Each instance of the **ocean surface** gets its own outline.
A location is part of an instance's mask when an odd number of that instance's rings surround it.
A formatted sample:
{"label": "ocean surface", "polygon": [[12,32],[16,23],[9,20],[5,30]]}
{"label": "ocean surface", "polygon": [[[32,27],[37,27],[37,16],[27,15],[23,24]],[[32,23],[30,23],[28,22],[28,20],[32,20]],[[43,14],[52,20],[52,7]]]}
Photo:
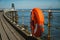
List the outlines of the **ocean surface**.
{"label": "ocean surface", "polygon": [[[51,40],[60,40],[60,12],[52,12],[52,15],[50,23],[51,23],[50,32]],[[19,17],[18,21],[19,25],[22,25],[23,24],[27,26],[25,28],[30,32],[31,32],[30,23],[30,19],[31,9],[19,9],[18,12],[18,17]],[[48,32],[48,12],[43,12],[45,19],[44,26],[45,30],[43,35],[41,36],[47,36]],[[41,38],[44,39],[44,37]],[[54,10],[56,10],[55,8]],[[43,10],[44,10],[44,9],[43,8]],[[45,10],[46,10],[46,9],[45,8]]]}

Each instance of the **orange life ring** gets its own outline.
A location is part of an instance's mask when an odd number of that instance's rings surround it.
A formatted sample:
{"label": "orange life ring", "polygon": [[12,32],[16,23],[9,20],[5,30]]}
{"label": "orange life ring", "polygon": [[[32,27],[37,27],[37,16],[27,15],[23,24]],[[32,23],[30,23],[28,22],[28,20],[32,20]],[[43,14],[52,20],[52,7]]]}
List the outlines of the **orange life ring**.
{"label": "orange life ring", "polygon": [[40,37],[44,31],[44,16],[42,10],[38,8],[34,8],[31,13],[31,23],[30,24],[32,32],[32,36]]}

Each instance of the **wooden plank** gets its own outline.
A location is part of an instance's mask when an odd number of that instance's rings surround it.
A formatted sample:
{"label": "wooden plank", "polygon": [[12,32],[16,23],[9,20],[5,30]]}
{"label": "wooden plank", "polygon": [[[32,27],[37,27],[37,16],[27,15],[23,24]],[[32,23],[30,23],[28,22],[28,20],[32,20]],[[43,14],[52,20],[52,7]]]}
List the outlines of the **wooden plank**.
{"label": "wooden plank", "polygon": [[[1,40],[9,40],[1,24],[1,20],[0,20],[0,34],[1,34]],[[0,19],[1,19],[1,15],[0,15]],[[0,13],[1,14],[1,13]]]}
{"label": "wooden plank", "polygon": [[13,28],[3,17],[3,19],[5,23],[8,27],[8,28],[15,37],[19,40],[26,40]]}

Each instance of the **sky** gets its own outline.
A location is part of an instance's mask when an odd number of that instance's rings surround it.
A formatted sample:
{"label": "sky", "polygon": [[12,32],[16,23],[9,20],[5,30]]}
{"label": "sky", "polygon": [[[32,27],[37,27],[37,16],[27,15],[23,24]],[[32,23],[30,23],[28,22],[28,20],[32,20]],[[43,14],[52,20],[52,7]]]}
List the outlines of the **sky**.
{"label": "sky", "polygon": [[60,8],[60,0],[0,0],[0,8],[11,8],[11,4],[14,3],[16,9],[31,9],[37,7],[42,9],[53,8]]}

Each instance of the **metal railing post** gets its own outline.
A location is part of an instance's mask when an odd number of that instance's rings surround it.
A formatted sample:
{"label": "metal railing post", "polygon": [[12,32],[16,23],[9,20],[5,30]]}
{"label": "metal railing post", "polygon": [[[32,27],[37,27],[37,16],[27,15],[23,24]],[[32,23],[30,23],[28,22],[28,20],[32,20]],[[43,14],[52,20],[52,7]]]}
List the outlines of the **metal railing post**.
{"label": "metal railing post", "polygon": [[12,12],[10,13],[11,15],[11,21],[12,19]]}
{"label": "metal railing post", "polygon": [[15,13],[15,17],[14,15],[15,19],[16,25],[18,22],[18,15],[16,10]]}
{"label": "metal railing post", "polygon": [[51,23],[50,25],[51,15],[52,11],[50,10],[48,10],[48,40],[50,40],[50,31]]}

